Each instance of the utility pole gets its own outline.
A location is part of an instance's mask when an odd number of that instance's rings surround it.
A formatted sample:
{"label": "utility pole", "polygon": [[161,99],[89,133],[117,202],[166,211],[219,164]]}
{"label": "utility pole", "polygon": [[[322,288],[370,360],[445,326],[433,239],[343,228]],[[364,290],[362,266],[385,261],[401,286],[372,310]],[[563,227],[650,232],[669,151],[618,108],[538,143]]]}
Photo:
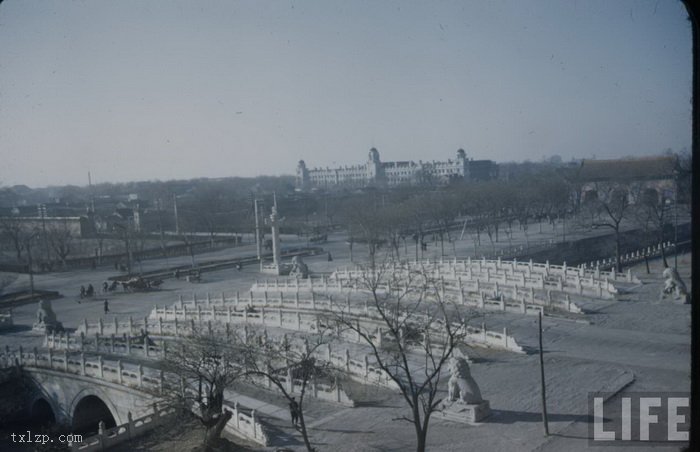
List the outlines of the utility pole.
{"label": "utility pole", "polygon": [[30,299],[33,300],[34,298],[34,282],[33,267],[31,251],[31,246],[30,241],[32,240],[31,238],[27,240],[27,247],[28,265],[28,269],[30,285]]}
{"label": "utility pole", "polygon": [[[678,269],[678,251],[679,253],[678,244],[678,194],[677,183],[676,186],[674,204],[674,268]],[[661,245],[663,248],[663,243]]]}
{"label": "utility pole", "polygon": [[258,199],[254,199],[255,229],[256,247],[258,260],[260,261],[262,257],[260,234],[259,214],[258,211]]}
{"label": "utility pole", "polygon": [[48,263],[50,259],[50,254],[47,234],[46,225],[46,214],[47,212],[45,204],[39,204],[38,207],[40,218],[41,216],[42,224],[43,238],[45,250],[46,258],[46,262]]}
{"label": "utility pole", "polygon": [[543,351],[542,340],[542,310],[538,314],[538,320],[539,352],[540,365],[541,387],[542,416],[545,437],[549,435],[546,401],[545,375],[544,372]]}
{"label": "utility pole", "polygon": [[179,235],[180,231],[179,226],[178,212],[177,203],[177,195],[173,194],[174,207],[174,211],[175,229],[175,233]]}

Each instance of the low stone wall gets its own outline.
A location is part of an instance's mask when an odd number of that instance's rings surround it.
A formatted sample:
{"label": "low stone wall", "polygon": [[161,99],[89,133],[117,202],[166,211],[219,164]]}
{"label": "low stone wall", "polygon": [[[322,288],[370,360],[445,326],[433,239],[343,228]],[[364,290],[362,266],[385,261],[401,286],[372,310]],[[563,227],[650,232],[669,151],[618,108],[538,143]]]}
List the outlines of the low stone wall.
{"label": "low stone wall", "polygon": [[102,451],[116,446],[122,444],[142,435],[159,426],[167,424],[171,422],[175,415],[175,408],[167,408],[161,409],[154,407],[153,413],[136,419],[131,419],[131,413],[129,413],[129,419],[127,423],[105,430],[104,423],[100,423],[98,434],[85,438],[80,443],[76,443],[70,446],[70,450],[76,452],[85,452]]}
{"label": "low stone wall", "polygon": [[266,446],[270,445],[270,441],[262,424],[257,420],[255,410],[250,410],[249,414],[239,407],[238,401],[232,404],[228,402],[224,402],[224,408],[232,411],[232,416],[225,426],[225,431],[230,434],[256,443],[262,446]]}

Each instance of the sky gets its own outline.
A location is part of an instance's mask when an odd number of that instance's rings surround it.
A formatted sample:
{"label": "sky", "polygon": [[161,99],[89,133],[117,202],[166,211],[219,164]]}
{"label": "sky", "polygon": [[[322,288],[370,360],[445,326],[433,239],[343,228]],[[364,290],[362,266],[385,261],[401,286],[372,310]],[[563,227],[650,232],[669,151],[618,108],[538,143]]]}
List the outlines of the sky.
{"label": "sky", "polygon": [[680,0],[496,0],[420,1],[358,0],[278,1],[6,0],[0,4],[0,186],[86,185],[88,170],[96,182],[293,174],[300,158],[311,168],[364,163],[371,146],[379,150],[382,160],[446,160],[462,147],[470,158],[500,161],[533,161],[559,154],[563,159],[638,156],[691,149],[691,28]]}

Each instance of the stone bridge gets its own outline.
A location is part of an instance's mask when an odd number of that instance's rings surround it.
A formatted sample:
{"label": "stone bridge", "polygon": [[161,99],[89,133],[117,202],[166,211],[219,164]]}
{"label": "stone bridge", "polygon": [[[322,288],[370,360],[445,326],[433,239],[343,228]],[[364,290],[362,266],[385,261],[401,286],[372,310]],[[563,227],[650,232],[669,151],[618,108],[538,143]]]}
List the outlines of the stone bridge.
{"label": "stone bridge", "polygon": [[[68,427],[73,432],[89,436],[83,443],[74,445],[72,449],[84,452],[100,450],[119,444],[160,424],[173,412],[172,407],[162,410],[156,405],[166,383],[166,375],[159,369],[145,366],[139,363],[112,359],[106,360],[99,354],[87,358],[85,353],[64,350],[60,353],[50,349],[40,352],[35,349],[28,353],[21,348],[13,353],[7,348],[0,355],[0,377],[8,378],[19,369],[30,379],[33,389],[31,397],[27,401],[26,410],[35,423],[54,423]],[[233,416],[226,426],[227,432],[265,446],[269,440],[254,412],[227,402],[227,407],[232,410]]]}
{"label": "stone bridge", "polygon": [[117,361],[104,361],[101,356],[86,358],[84,354],[41,352],[35,351],[28,353],[21,351],[12,353],[4,353],[0,362],[6,368],[18,363],[32,386],[31,396],[27,401],[26,410],[33,420],[39,422],[53,422],[70,428],[73,432],[87,434],[98,432],[98,424],[102,421],[107,429],[127,423],[130,413],[132,418],[138,418],[153,412],[155,395],[162,384],[162,375],[152,369],[144,369],[142,365]]}

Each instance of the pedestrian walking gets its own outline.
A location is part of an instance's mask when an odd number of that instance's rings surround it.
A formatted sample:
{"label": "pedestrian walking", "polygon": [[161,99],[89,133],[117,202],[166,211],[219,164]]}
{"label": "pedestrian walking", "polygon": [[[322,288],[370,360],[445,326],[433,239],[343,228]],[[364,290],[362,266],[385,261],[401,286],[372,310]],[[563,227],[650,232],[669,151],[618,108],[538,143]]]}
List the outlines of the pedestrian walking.
{"label": "pedestrian walking", "polygon": [[299,406],[297,402],[296,401],[295,397],[292,397],[292,399],[289,404],[291,419],[293,426],[296,427],[298,422],[299,416]]}
{"label": "pedestrian walking", "polygon": [[109,311],[109,303],[107,299],[105,299],[104,302],[104,311],[106,315]]}

